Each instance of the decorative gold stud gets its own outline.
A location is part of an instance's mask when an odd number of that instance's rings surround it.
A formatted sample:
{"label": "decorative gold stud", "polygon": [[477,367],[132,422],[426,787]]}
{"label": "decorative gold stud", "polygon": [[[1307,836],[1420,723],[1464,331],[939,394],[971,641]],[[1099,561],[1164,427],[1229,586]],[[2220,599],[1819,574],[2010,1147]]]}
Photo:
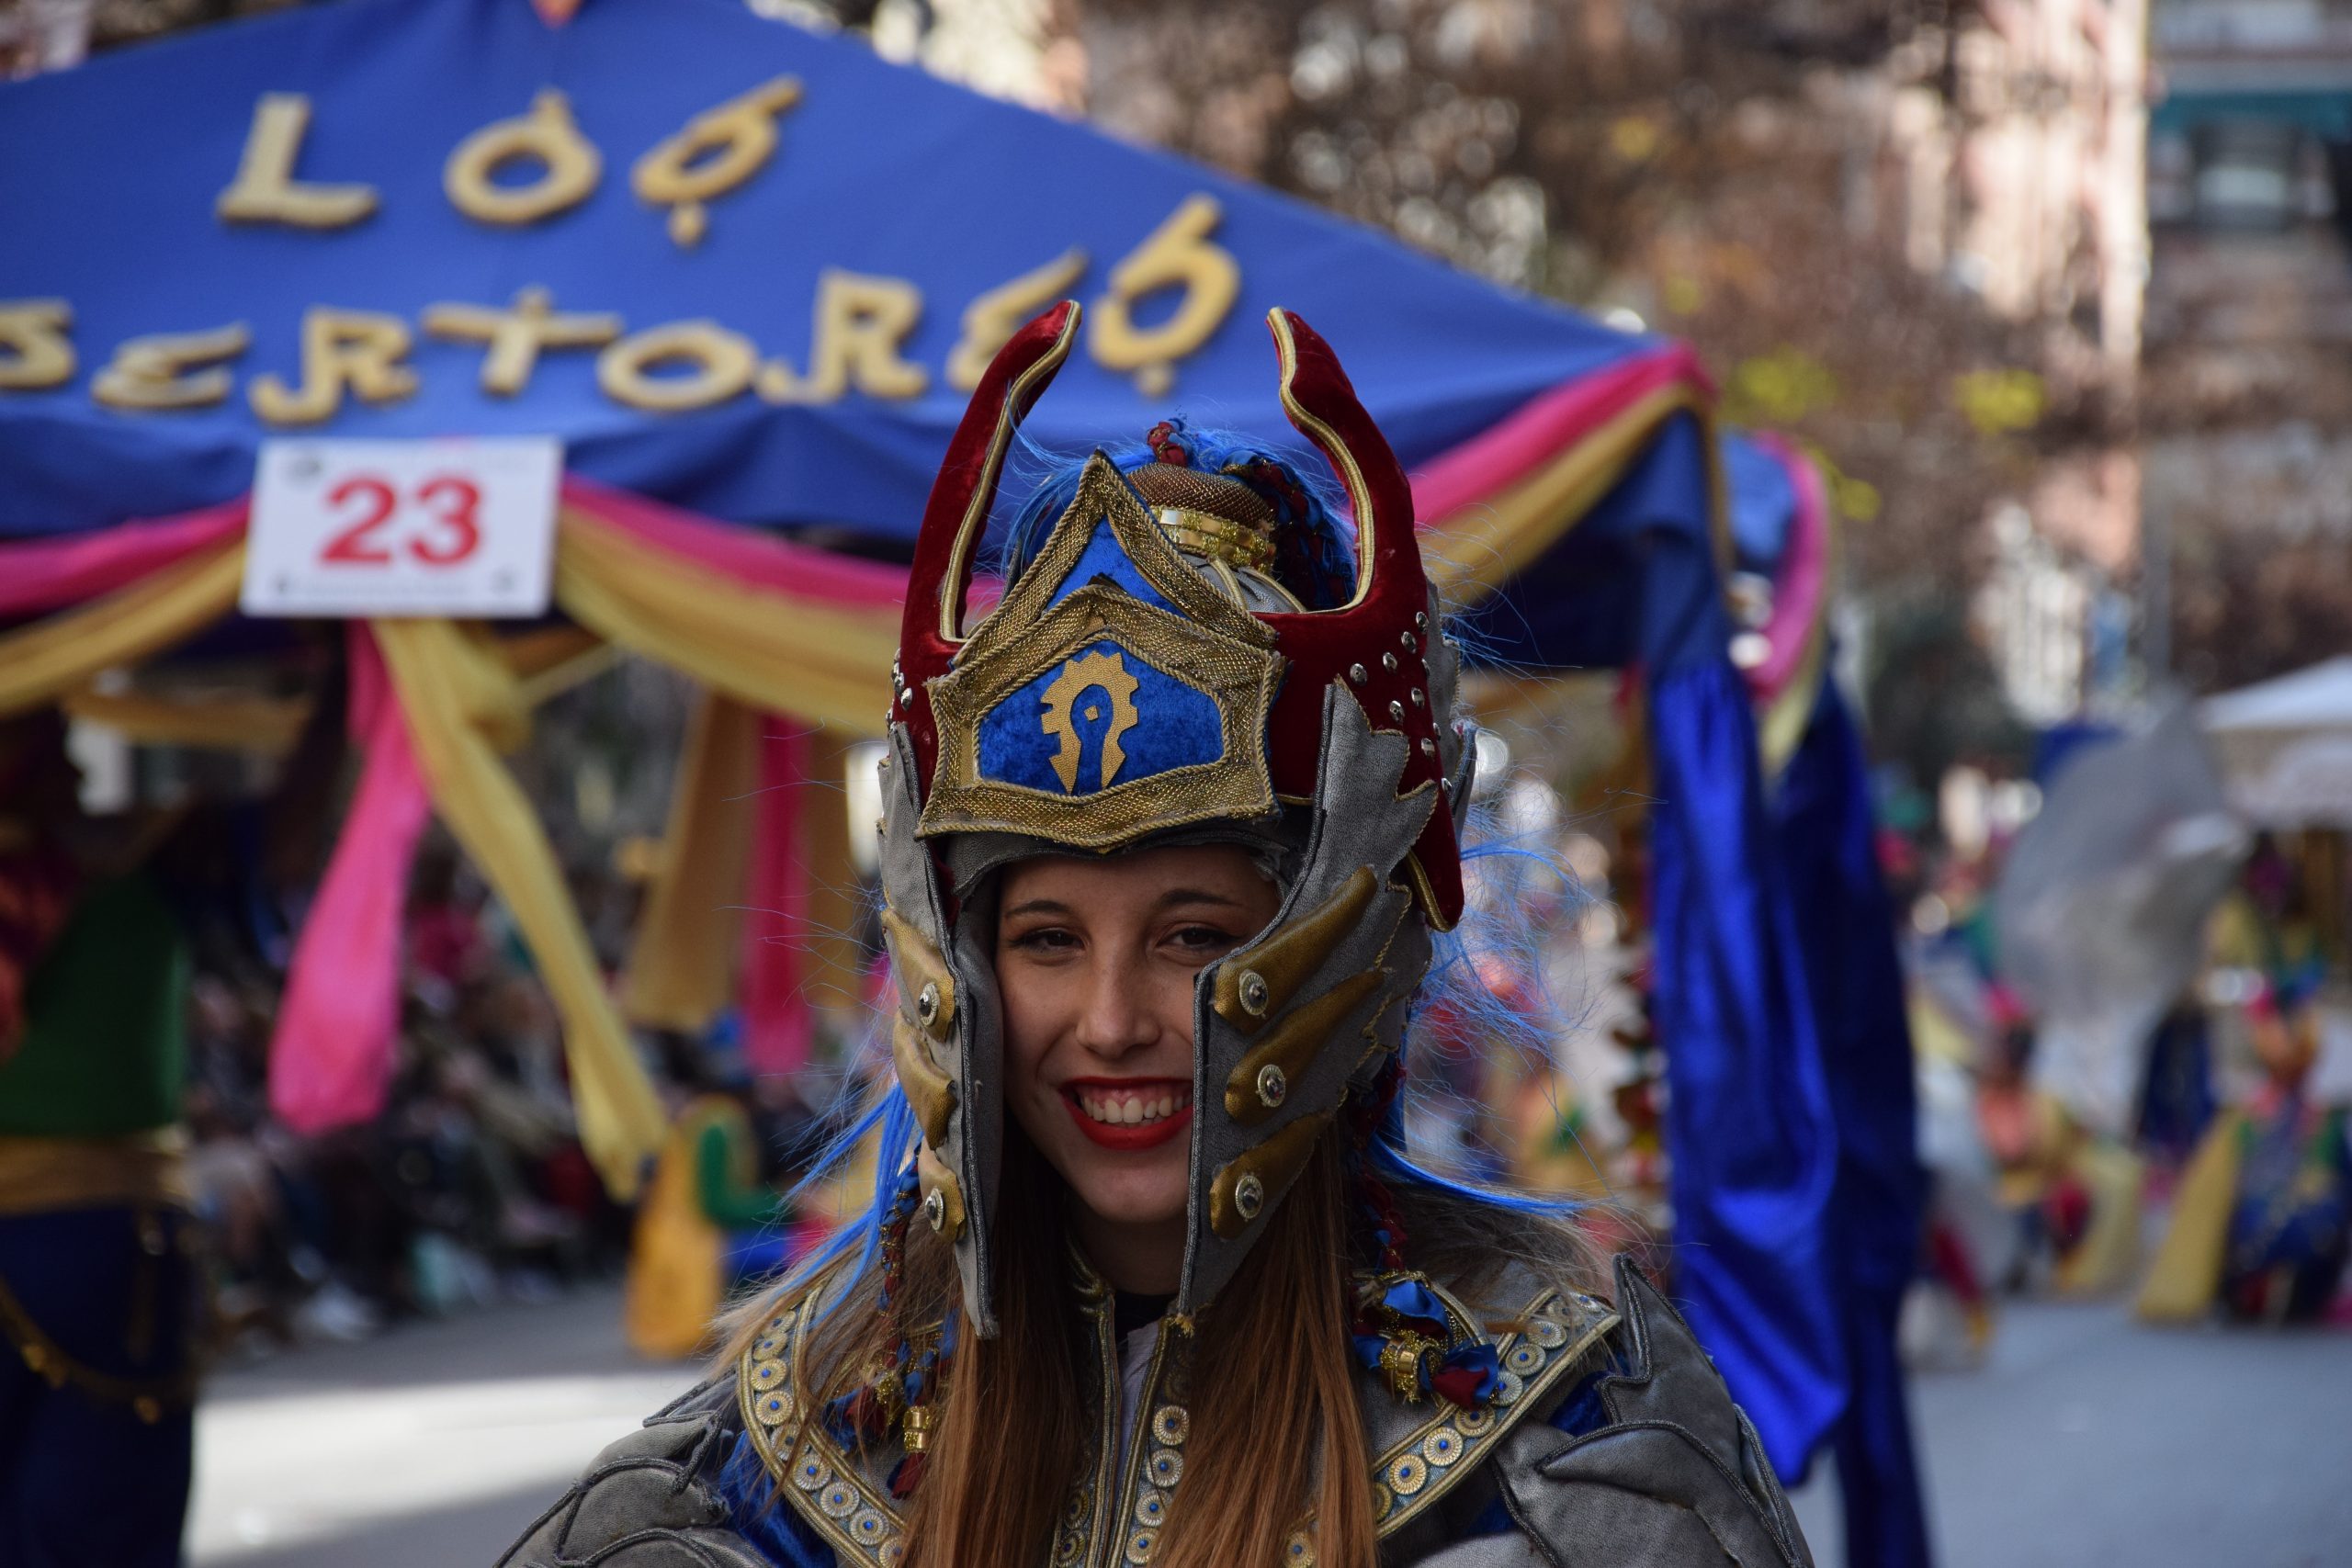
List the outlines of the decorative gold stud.
{"label": "decorative gold stud", "polygon": [[1256,1083],[1256,1092],[1262,1104],[1270,1109],[1278,1108],[1286,1097],[1287,1089],[1286,1077],[1280,1066],[1273,1064],[1267,1064],[1258,1072]]}
{"label": "decorative gold stud", "polygon": [[1253,1017],[1263,1017],[1270,1002],[1270,987],[1264,978],[1253,969],[1240,975],[1238,987],[1238,998],[1245,1011]]}
{"label": "decorative gold stud", "polygon": [[1253,1221],[1261,1211],[1265,1196],[1263,1183],[1255,1173],[1242,1175],[1235,1186],[1233,1198],[1236,1210],[1245,1222]]}
{"label": "decorative gold stud", "polygon": [[944,1192],[935,1187],[924,1197],[922,1208],[926,1220],[934,1235],[943,1233],[946,1227],[947,1209]]}
{"label": "decorative gold stud", "polygon": [[925,983],[917,999],[916,1010],[920,1022],[927,1029],[933,1024],[938,1016],[941,1003],[941,995],[936,983]]}

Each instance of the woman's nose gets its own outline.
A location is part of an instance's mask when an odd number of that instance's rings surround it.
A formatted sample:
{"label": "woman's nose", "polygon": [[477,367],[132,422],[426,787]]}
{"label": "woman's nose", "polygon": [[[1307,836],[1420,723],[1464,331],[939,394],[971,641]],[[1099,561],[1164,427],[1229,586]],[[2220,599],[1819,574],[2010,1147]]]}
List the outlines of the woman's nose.
{"label": "woman's nose", "polygon": [[1111,1059],[1152,1043],[1158,1032],[1138,964],[1105,953],[1098,957],[1089,969],[1076,1031],[1077,1043],[1091,1053]]}

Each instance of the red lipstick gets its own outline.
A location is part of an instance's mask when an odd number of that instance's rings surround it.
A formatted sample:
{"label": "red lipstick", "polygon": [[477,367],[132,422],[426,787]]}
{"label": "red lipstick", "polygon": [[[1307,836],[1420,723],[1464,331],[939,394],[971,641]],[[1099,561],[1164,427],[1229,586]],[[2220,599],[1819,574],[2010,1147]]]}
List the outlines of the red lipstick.
{"label": "red lipstick", "polygon": [[1084,1110],[1079,1098],[1081,1090],[1110,1096],[1123,1091],[1190,1095],[1191,1084],[1170,1080],[1103,1079],[1075,1079],[1061,1086],[1063,1100],[1079,1130],[1099,1146],[1124,1152],[1142,1151],[1163,1145],[1189,1129],[1193,1108],[1188,1103],[1165,1117],[1135,1123],[1114,1123],[1097,1120]]}

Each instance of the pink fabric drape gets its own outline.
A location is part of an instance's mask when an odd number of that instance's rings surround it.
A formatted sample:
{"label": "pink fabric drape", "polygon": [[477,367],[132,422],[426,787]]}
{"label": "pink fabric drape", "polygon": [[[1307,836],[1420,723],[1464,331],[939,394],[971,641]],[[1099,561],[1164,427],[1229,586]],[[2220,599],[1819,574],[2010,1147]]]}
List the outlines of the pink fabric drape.
{"label": "pink fabric drape", "polygon": [[794,1073],[808,1062],[812,1043],[813,1021],[804,984],[809,963],[809,868],[800,844],[803,815],[808,805],[811,737],[793,721],[770,715],[762,737],[759,776],[747,887],[740,988],[745,1059],[752,1073],[763,1076]]}
{"label": "pink fabric drape", "polygon": [[29,615],[65,608],[128,586],[197,552],[227,543],[241,535],[246,526],[249,501],[243,498],[169,518],[130,522],[96,533],[0,544],[0,616]]}
{"label": "pink fabric drape", "polygon": [[313,1133],[370,1120],[382,1110],[392,1072],[399,1019],[403,918],[412,862],[431,809],[405,724],[377,644],[364,622],[346,624],[350,691],[350,733],[366,758],[362,776],[323,881],[298,939],[270,1051],[269,1101],[277,1117],[298,1132]]}
{"label": "pink fabric drape", "polygon": [[1761,433],[1753,439],[1788,471],[1797,499],[1787,546],[1776,577],[1771,615],[1762,632],[1770,651],[1763,661],[1744,672],[1751,691],[1760,701],[1778,697],[1803,666],[1815,625],[1823,609],[1828,577],[1828,502],[1822,476],[1816,465],[1781,436]]}
{"label": "pink fabric drape", "polygon": [[[723,524],[618,491],[567,476],[562,490],[563,502],[674,558],[691,561],[738,582],[851,607],[896,608],[904,599],[907,573],[903,567],[850,558],[731,525]],[[995,602],[1001,589],[992,579],[976,580],[970,600],[974,615]]]}
{"label": "pink fabric drape", "polygon": [[1439,522],[1486,502],[1600,430],[1611,418],[1655,390],[1682,383],[1703,389],[1708,383],[1692,350],[1677,344],[1542,394],[1488,429],[1429,460],[1411,474],[1417,513],[1424,522]]}

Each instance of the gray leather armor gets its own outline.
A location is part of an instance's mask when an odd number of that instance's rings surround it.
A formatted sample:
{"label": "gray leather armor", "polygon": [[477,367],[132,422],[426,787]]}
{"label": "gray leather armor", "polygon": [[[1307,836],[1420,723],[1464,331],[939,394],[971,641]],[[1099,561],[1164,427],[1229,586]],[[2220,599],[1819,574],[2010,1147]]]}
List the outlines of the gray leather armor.
{"label": "gray leather armor", "polygon": [[[1812,1568],[1812,1558],[1753,1430],[1678,1314],[1624,1260],[1619,1261],[1615,1307],[1570,1292],[1537,1291],[1519,1331],[1496,1341],[1521,1392],[1484,1424],[1425,1405],[1398,1405],[1374,1376],[1362,1389],[1385,1568]],[[745,1430],[757,1431],[738,1372],[700,1386],[596,1457],[578,1483],[499,1561],[498,1568],[765,1568],[769,1558],[733,1529],[718,1476]],[[795,1509],[846,1564],[891,1562],[896,1521],[877,1541],[853,1535],[844,1523],[888,1495],[872,1474],[854,1474],[834,1453],[820,1486],[775,1477],[775,1506]],[[1141,1469],[1077,1538],[1056,1541],[1052,1561],[1126,1562],[1136,1487],[1150,1484]],[[1577,1435],[1556,1428],[1552,1416],[1596,1376],[1600,1424]],[[797,1464],[812,1452],[783,1433],[762,1454]],[[1515,1528],[1474,1535],[1474,1521],[1492,1522],[1497,1500]],[[834,1497],[854,1500],[851,1508],[827,1512]]]}

